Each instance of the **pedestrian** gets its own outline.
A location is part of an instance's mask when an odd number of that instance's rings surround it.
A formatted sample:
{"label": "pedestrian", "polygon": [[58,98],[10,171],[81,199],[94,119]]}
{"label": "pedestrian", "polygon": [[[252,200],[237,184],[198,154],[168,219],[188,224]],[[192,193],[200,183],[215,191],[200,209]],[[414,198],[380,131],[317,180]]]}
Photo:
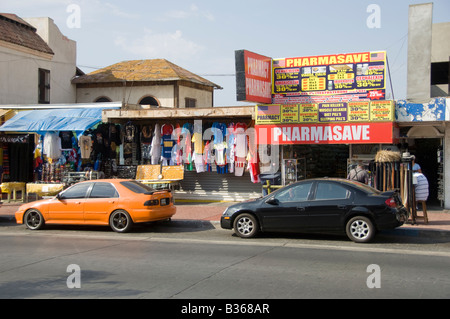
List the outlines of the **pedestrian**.
{"label": "pedestrian", "polygon": [[428,199],[429,193],[429,184],[427,179],[424,174],[417,172],[415,172],[413,176],[417,183],[415,183],[415,190],[416,202],[421,201],[425,201]]}
{"label": "pedestrian", "polygon": [[357,181],[363,183],[368,184],[369,179],[369,175],[368,173],[363,166],[362,162],[360,161],[359,161],[356,167],[352,169],[349,173],[347,177],[347,179]]}
{"label": "pedestrian", "polygon": [[417,163],[415,162],[415,158],[416,159],[414,155],[412,155],[412,167],[413,173],[419,172],[417,173],[422,173],[421,166]]}

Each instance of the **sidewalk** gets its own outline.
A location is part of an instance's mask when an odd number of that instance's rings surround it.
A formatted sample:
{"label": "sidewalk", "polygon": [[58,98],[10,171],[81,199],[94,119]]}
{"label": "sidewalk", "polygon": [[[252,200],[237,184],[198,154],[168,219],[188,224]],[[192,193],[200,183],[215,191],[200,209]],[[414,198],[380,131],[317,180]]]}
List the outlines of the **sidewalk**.
{"label": "sidewalk", "polygon": [[[423,236],[421,235],[434,236],[436,235],[450,238],[450,211],[431,206],[428,210],[428,217],[429,223],[426,225],[422,219],[418,219],[416,225],[411,225],[410,222],[397,229],[408,235],[415,236]],[[222,214],[228,205],[235,204],[231,202],[194,202],[177,200],[176,204],[177,208],[177,212],[172,219],[177,220],[198,220],[214,222],[219,222]],[[0,208],[0,219],[5,219],[12,221],[15,219],[14,214],[21,203],[8,203],[4,202]],[[419,212],[418,216],[422,216],[422,212]]]}

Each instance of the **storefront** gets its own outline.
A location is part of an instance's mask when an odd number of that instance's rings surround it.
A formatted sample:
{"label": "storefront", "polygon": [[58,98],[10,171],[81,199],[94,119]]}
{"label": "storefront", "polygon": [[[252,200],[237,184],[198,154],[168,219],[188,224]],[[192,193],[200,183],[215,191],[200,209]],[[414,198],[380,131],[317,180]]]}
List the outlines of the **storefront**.
{"label": "storefront", "polygon": [[429,183],[429,193],[428,204],[444,207],[446,202],[450,200],[445,193],[446,185],[450,180],[445,176],[445,172],[448,171],[449,167],[445,168],[446,146],[450,145],[447,136],[449,132],[446,129],[447,123],[450,119],[448,115],[447,104],[448,98],[436,98],[424,103],[414,103],[404,100],[397,101],[396,116],[396,120],[400,129],[400,147],[408,151],[416,157],[415,162],[420,165],[422,173],[426,176]]}
{"label": "storefront", "polygon": [[283,184],[306,178],[323,177],[337,177],[346,178],[351,167],[361,160],[367,166],[373,161],[378,150],[385,148],[393,148],[398,140],[398,129],[394,122],[394,101],[378,101],[376,102],[350,102],[256,106],[255,114],[259,145],[278,145],[280,152],[280,163]]}
{"label": "storefront", "polygon": [[[108,110],[103,113],[103,122],[123,126],[135,127],[134,132],[141,132],[135,136],[135,142],[131,149],[133,154],[130,160],[130,167],[134,166],[149,171],[161,166],[161,170],[173,170],[180,166],[182,170],[182,176],[174,186],[176,200],[184,200],[207,201],[213,200],[228,201],[238,201],[261,196],[261,184],[256,174],[250,174],[248,155],[248,137],[245,133],[247,129],[254,129],[254,106],[242,107],[179,109],[170,108],[123,110]],[[158,176],[154,176],[144,180],[154,183],[158,183]],[[159,176],[160,180],[165,180],[164,176]],[[237,133],[237,128],[242,134]]]}
{"label": "storefront", "polygon": [[[102,177],[100,165],[112,159],[105,155],[107,137],[103,126],[99,125],[101,121],[102,112],[104,108],[120,108],[122,103],[106,103],[106,105],[94,104],[87,105],[75,104],[60,106],[53,105],[39,106],[16,106],[17,114],[5,122],[0,128],[0,140],[2,148],[1,160],[2,168],[2,191],[9,194],[19,189],[22,193],[21,199],[25,200],[25,194],[35,194],[39,196],[53,195],[67,186],[81,180]],[[83,138],[87,143],[83,145]]]}

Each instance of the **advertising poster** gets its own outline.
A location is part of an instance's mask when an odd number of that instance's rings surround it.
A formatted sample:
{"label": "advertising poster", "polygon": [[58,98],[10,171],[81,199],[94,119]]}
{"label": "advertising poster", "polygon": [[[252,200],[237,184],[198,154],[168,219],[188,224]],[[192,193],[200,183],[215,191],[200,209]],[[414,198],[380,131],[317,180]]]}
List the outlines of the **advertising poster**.
{"label": "advertising poster", "polygon": [[264,56],[245,50],[237,50],[235,54],[236,82],[236,87],[237,101],[244,101],[270,104],[272,101],[271,89],[272,83],[272,58]]}
{"label": "advertising poster", "polygon": [[255,108],[256,123],[261,124],[273,124],[280,123],[281,121],[280,105],[256,105]]}
{"label": "advertising poster", "polygon": [[351,122],[366,122],[370,121],[370,102],[349,102],[348,105],[348,121]]}
{"label": "advertising poster", "polygon": [[299,106],[295,104],[290,104],[292,105],[282,105],[280,106],[281,116],[281,123],[298,123],[299,119]]}
{"label": "advertising poster", "polygon": [[366,52],[330,55],[277,59],[273,59],[272,103],[286,104],[303,103],[315,103],[380,100],[385,98],[386,70],[386,51],[380,51],[376,52]]}
{"label": "advertising poster", "polygon": [[279,104],[263,105],[257,105],[255,109],[255,121],[257,125],[266,124],[275,124],[279,123],[284,124],[332,123],[359,122],[390,122],[394,121],[394,104],[392,100],[385,100],[381,101],[359,102],[312,103],[280,105]]}
{"label": "advertising poster", "polygon": [[299,123],[317,123],[318,121],[318,105],[316,104],[299,104]]}
{"label": "advertising poster", "polygon": [[394,120],[393,116],[394,114],[393,109],[393,105],[392,101],[387,100],[389,101],[373,101],[370,105],[371,122],[372,121],[392,121]]}

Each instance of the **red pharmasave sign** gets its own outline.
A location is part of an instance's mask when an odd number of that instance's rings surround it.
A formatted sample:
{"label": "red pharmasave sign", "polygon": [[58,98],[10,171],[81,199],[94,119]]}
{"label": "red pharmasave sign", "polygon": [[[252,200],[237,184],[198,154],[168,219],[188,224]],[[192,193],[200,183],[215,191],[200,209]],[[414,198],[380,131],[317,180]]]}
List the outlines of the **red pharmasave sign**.
{"label": "red pharmasave sign", "polygon": [[240,50],[235,52],[236,74],[236,81],[237,101],[244,101],[262,103],[268,104],[272,103],[272,58],[264,56],[245,50]]}
{"label": "red pharmasave sign", "polygon": [[370,123],[348,123],[326,124],[319,124],[263,125],[259,125],[255,126],[258,138],[258,144],[277,144],[281,145],[290,144],[379,144],[391,144],[395,142],[394,133],[394,123],[390,122],[374,122]]}

